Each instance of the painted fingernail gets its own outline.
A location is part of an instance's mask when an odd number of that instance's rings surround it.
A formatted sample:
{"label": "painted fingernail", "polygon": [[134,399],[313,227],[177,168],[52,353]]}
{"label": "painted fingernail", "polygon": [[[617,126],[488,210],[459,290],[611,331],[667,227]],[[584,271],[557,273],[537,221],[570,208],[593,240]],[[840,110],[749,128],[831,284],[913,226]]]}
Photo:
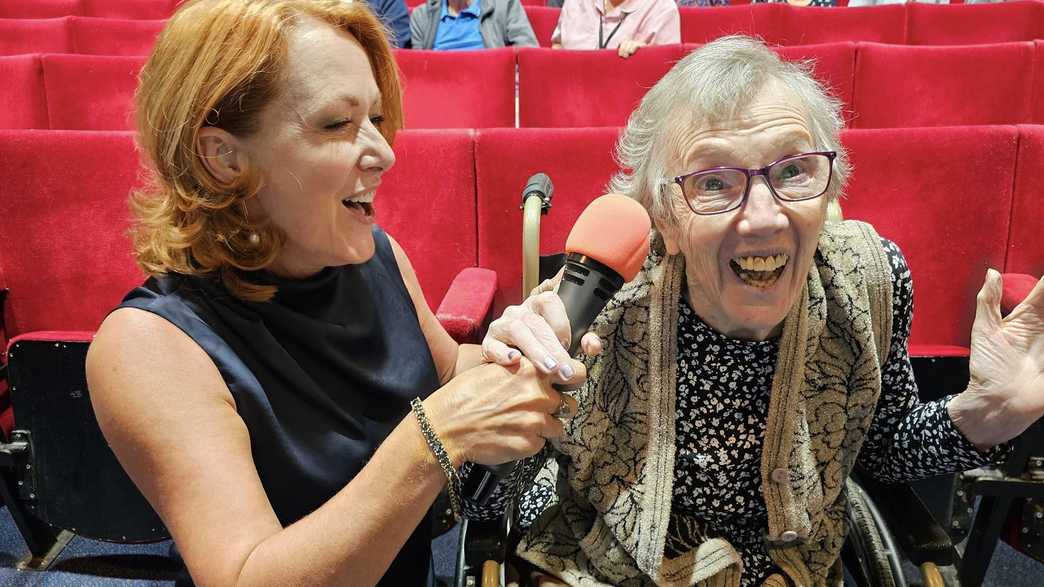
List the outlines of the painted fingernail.
{"label": "painted fingernail", "polygon": [[519,351],[513,349],[508,352],[508,360],[513,361],[519,357]]}
{"label": "painted fingernail", "polygon": [[549,356],[545,358],[544,363],[545,367],[550,371],[553,371],[558,365],[557,361],[555,361],[553,357]]}
{"label": "painted fingernail", "polygon": [[574,371],[571,366],[567,364],[563,364],[559,370],[561,375],[567,380],[572,378],[574,374]]}

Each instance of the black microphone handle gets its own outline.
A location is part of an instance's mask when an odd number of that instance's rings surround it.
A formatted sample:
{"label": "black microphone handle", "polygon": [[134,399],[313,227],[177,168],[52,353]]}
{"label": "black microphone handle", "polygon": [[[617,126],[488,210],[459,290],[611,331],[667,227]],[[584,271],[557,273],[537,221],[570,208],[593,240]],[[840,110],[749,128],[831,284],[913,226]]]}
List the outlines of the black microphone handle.
{"label": "black microphone handle", "polygon": [[[557,292],[563,303],[570,323],[571,337],[568,352],[571,357],[579,350],[581,339],[608,301],[623,286],[624,279],[612,269],[590,257],[575,253],[569,253],[566,258],[565,271]],[[498,465],[486,466],[493,474],[502,479],[508,477],[514,468],[517,462],[508,462]]]}

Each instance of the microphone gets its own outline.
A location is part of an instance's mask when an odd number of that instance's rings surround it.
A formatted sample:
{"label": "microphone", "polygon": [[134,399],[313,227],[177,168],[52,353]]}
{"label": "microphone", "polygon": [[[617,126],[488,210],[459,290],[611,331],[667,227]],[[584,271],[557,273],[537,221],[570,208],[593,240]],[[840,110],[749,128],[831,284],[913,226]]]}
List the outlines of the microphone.
{"label": "microphone", "polygon": [[625,282],[634,280],[648,253],[651,222],[647,212],[637,201],[619,194],[608,194],[595,199],[581,214],[567,238],[565,270],[556,292],[562,300],[570,323],[571,337],[568,349],[570,355],[576,354],[582,337],[612,296],[616,294]]}

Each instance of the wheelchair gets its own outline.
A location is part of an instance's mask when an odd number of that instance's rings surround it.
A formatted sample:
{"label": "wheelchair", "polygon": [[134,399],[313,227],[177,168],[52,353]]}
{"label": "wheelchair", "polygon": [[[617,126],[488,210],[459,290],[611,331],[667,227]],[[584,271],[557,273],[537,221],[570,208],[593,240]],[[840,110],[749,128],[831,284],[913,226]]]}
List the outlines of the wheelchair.
{"label": "wheelchair", "polygon": [[[903,570],[904,559],[918,568],[920,576],[916,583],[928,587],[978,587],[983,581],[997,542],[1003,539],[1020,552],[1044,563],[1044,418],[1017,438],[1006,463],[946,477],[950,498],[946,511],[932,512],[910,484],[884,484],[857,470],[847,480],[848,508],[846,514],[849,533],[842,550],[842,563],[857,587],[905,587],[909,584]],[[506,567],[520,535],[517,525],[517,511],[507,511],[499,521],[462,521],[454,583],[454,587],[493,587],[505,585]],[[523,225],[523,293],[532,291],[541,280],[551,278],[564,263],[564,255],[539,255],[541,217],[550,213],[553,191],[530,192],[528,184],[522,195]],[[933,389],[941,396],[965,390],[969,378],[967,357],[917,357],[912,360],[919,389]],[[835,202],[828,209],[828,221],[841,221],[841,207]],[[937,515],[951,522],[944,528]],[[963,550],[957,546],[966,538]],[[978,513],[972,517],[977,500]],[[493,482],[489,475],[483,482]]]}

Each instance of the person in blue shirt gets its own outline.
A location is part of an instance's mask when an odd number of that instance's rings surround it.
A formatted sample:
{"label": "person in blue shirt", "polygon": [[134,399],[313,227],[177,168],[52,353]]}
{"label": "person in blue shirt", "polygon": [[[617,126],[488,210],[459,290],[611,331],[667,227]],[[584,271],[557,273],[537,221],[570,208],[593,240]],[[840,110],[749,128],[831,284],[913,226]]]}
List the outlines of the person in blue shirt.
{"label": "person in blue shirt", "polygon": [[365,0],[368,6],[388,28],[391,33],[390,38],[394,47],[401,48],[406,48],[410,46],[410,17],[404,0]]}
{"label": "person in blue shirt", "polygon": [[455,50],[491,48],[510,46],[538,46],[537,40],[519,0],[429,0],[413,9],[410,20],[412,47],[418,49]]}

